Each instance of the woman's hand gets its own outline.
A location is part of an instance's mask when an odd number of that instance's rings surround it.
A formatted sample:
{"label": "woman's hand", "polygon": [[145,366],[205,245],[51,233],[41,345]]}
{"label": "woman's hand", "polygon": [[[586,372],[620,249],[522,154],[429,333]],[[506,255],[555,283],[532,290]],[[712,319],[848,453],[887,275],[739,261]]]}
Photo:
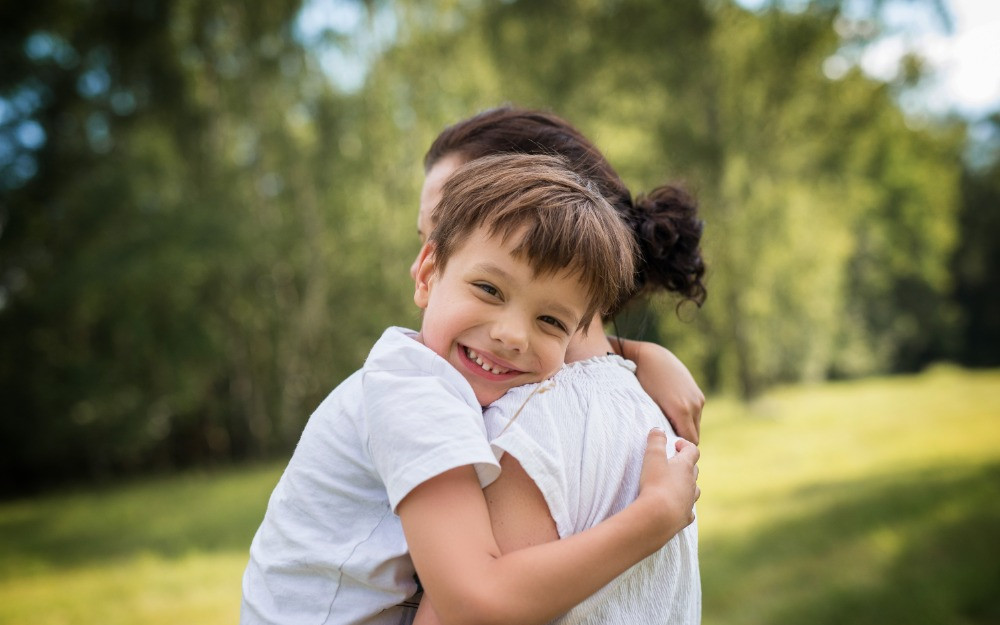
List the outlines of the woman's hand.
{"label": "woman's hand", "polygon": [[700,423],[705,397],[687,368],[674,354],[665,348],[654,343],[612,338],[611,343],[616,348],[621,344],[622,356],[636,363],[637,369],[636,373],[639,383],[660,408],[678,436],[698,445],[700,438]]}

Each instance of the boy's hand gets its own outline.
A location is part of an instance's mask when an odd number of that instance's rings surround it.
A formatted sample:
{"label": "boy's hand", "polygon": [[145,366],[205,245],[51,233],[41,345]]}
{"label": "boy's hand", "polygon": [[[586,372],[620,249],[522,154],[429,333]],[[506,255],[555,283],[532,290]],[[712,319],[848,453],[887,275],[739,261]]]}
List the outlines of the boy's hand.
{"label": "boy's hand", "polygon": [[697,485],[699,450],[693,443],[680,439],[675,442],[676,455],[668,459],[666,452],[667,437],[662,430],[654,429],[649,432],[639,483],[639,493],[636,504],[645,501],[657,523],[656,529],[664,543],[695,520],[694,505],[700,496],[700,489]]}

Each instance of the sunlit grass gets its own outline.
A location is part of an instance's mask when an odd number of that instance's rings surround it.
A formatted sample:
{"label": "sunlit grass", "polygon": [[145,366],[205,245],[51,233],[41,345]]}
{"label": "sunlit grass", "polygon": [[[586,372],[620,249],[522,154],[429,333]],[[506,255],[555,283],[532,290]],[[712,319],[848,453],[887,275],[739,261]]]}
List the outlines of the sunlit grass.
{"label": "sunlit grass", "polygon": [[835,623],[991,623],[1000,620],[1000,600],[995,598],[1000,577],[1000,373],[970,372],[940,367],[924,375],[779,389],[750,406],[723,400],[711,401],[704,420],[700,484],[704,494],[699,505],[705,624]]}
{"label": "sunlit grass", "polygon": [[281,469],[280,465],[214,474],[194,473],[176,477],[155,479],[101,490],[58,495],[0,505],[0,623],[43,625],[124,624],[235,623],[238,619],[241,574],[247,558],[247,549]]}
{"label": "sunlit grass", "polygon": [[[719,397],[709,401],[704,417],[699,514],[705,625],[832,623],[982,624],[1000,622],[1000,487],[1000,372],[973,372],[939,368],[923,375],[778,389],[748,407]],[[235,623],[238,618],[240,580],[250,541],[282,466],[152,479],[113,487],[0,504],[0,624],[99,624]]]}
{"label": "sunlit grass", "polygon": [[240,573],[246,562],[246,554],[234,552],[194,553],[178,557],[166,557],[150,553],[136,553],[124,559],[53,570],[44,575],[29,575],[9,578],[0,585],[0,622],[39,625],[99,623],[106,625],[175,625],[181,623],[237,623],[240,597]]}

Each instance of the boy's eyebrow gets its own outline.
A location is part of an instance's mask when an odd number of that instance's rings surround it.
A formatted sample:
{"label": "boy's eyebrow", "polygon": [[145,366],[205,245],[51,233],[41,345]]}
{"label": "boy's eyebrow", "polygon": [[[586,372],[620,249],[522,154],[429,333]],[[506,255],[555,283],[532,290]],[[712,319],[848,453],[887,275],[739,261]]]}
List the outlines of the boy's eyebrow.
{"label": "boy's eyebrow", "polygon": [[[486,273],[492,274],[502,279],[508,280],[512,280],[513,276],[503,268],[495,263],[487,262],[482,262],[474,265],[473,269]],[[546,307],[551,309],[556,315],[564,317],[569,320],[579,321],[578,317],[571,309],[560,302],[554,300],[545,302]]]}
{"label": "boy's eyebrow", "polygon": [[[553,301],[548,304],[556,315],[566,320],[572,326],[579,323],[581,319],[571,310],[560,303]],[[575,328],[571,327],[566,328],[572,333]]]}
{"label": "boy's eyebrow", "polygon": [[490,262],[480,262],[473,265],[473,270],[476,271],[492,274],[505,279],[512,279],[511,274],[497,264]]}

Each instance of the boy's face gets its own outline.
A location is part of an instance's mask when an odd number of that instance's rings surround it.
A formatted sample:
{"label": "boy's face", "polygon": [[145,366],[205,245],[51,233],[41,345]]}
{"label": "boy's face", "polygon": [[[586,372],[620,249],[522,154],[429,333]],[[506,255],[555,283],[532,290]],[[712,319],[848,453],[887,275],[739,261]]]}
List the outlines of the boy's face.
{"label": "boy's face", "polygon": [[504,243],[497,237],[488,237],[483,229],[478,229],[452,254],[443,272],[438,270],[432,249],[427,246],[418,263],[414,301],[424,312],[421,333],[422,342],[453,365],[470,383],[480,404],[485,407],[514,387],[548,378],[562,366],[570,339],[577,329],[588,305],[586,290],[579,280],[565,272],[537,277],[527,263],[512,256],[510,252],[519,241],[517,235]]}

